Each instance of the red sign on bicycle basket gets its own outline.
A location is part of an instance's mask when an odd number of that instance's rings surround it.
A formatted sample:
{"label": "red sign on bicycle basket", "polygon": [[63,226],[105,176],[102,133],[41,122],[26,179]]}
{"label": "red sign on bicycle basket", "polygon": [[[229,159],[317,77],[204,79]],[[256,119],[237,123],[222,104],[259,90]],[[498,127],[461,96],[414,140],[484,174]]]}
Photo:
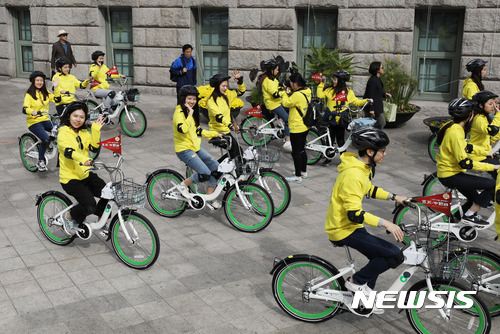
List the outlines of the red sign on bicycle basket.
{"label": "red sign on bicycle basket", "polygon": [[119,74],[118,70],[116,65],[115,65],[105,73],[108,75],[115,75]]}
{"label": "red sign on bicycle basket", "polygon": [[102,83],[94,79],[90,84],[90,87],[91,89],[101,84]]}
{"label": "red sign on bicycle basket", "polygon": [[98,142],[99,145],[112,151],[121,155],[121,135],[118,135],[118,136],[110,138],[106,140],[99,143]]}
{"label": "red sign on bicycle basket", "polygon": [[262,112],[261,105],[258,105],[247,111],[246,110],[246,114],[262,119]]}
{"label": "red sign on bicycle basket", "polygon": [[321,82],[323,77],[323,73],[315,73],[317,74],[313,74],[309,76],[312,79],[318,82]]}
{"label": "red sign on bicycle basket", "polygon": [[451,217],[451,204],[452,196],[451,191],[447,193],[439,194],[435,195],[417,198],[414,200],[425,205],[430,208],[445,214]]}
{"label": "red sign on bicycle basket", "polygon": [[347,98],[346,91],[344,90],[342,91],[331,100],[335,101],[347,101]]}

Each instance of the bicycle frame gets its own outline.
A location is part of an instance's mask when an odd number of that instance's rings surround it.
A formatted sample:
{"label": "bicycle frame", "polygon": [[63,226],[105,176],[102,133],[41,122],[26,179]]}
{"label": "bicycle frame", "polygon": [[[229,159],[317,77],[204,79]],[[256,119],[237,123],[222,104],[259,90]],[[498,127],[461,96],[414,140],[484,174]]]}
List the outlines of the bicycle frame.
{"label": "bicycle frame", "polygon": [[[284,130],[284,125],[277,115],[272,118],[272,119],[261,125],[257,128],[256,132],[260,134],[263,134],[272,136],[276,139],[279,139],[278,132],[282,130]],[[276,124],[279,126],[275,127],[269,127],[270,124]]]}
{"label": "bicycle frame", "polygon": [[[336,154],[337,153],[340,153],[345,152],[350,145],[352,141],[351,136],[348,137],[343,146],[339,148],[339,147],[333,145],[332,143],[330,131],[329,127],[327,127],[326,132],[320,136],[311,141],[307,143],[306,144],[305,148],[313,151],[317,151],[321,152],[324,156],[327,156],[326,151],[330,149],[334,150]],[[325,137],[326,137],[328,141],[328,145],[317,144],[317,142],[323,140],[321,139]]]}

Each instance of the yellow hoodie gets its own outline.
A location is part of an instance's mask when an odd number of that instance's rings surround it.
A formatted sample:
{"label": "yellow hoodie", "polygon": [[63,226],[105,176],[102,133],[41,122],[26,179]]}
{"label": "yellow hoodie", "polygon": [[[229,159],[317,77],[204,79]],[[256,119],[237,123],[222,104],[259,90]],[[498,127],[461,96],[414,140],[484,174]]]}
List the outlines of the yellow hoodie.
{"label": "yellow hoodie", "polygon": [[202,136],[207,139],[211,139],[219,134],[215,131],[211,131],[203,130],[200,126],[196,127],[194,118],[191,116],[185,117],[185,116],[180,105],[178,105],[174,113],[173,122],[173,126],[174,142],[175,152],[181,152],[186,150],[190,150],[197,152],[200,150],[201,140],[198,136]]}
{"label": "yellow hoodie", "polygon": [[[494,165],[492,164],[470,160],[466,152],[467,147],[467,143],[465,140],[465,133],[463,127],[458,124],[452,124],[446,131],[442,142],[440,146],[440,150],[436,157],[437,162],[436,165],[438,178],[445,178],[467,171],[458,164],[461,162],[467,164],[472,169],[483,171],[494,171]],[[482,156],[486,156],[489,153],[480,147],[473,146],[471,152]]]}
{"label": "yellow hoodie", "polygon": [[56,105],[67,104],[73,101],[75,101],[75,97],[72,95],[67,95],[65,94],[61,95],[61,90],[68,91],[74,94],[76,90],[75,88],[77,87],[81,89],[86,88],[89,84],[88,80],[82,81],[84,82],[79,81],[76,77],[70,74],[66,75],[60,72],[57,72],[52,79],[53,83],[56,78],[59,78],[59,83],[58,87],[54,89],[54,94],[56,98],[61,96],[61,101],[56,103]]}
{"label": "yellow hoodie", "polygon": [[[357,159],[358,155],[351,153],[344,153],[341,157],[341,162],[337,168],[339,173],[335,182],[332,192],[325,223],[325,230],[328,234],[330,240],[335,241],[342,240],[354,232],[357,228],[363,228],[365,223],[372,226],[380,226],[382,219],[372,214],[362,211],[362,200],[367,195],[373,198],[389,200],[389,193],[381,188],[372,185],[370,181],[371,173],[371,168],[362,161]],[[355,223],[349,220],[347,214],[349,211],[356,211],[356,215],[364,215],[363,223]]]}
{"label": "yellow hoodie", "polygon": [[[304,125],[303,118],[306,115],[309,103],[307,103],[311,101],[311,97],[312,93],[310,88],[305,88],[294,92],[290,95],[284,94],[282,98],[282,105],[287,108],[289,108],[289,127],[291,133],[301,133],[306,131],[310,128]],[[297,107],[302,111],[302,117],[297,110]]]}
{"label": "yellow hoodie", "polygon": [[[355,96],[354,92],[350,89],[346,88],[347,92],[347,96],[346,97],[347,101],[337,101],[333,100],[338,96],[334,92],[334,88],[330,87],[324,90],[325,83],[322,82],[318,85],[316,94],[318,98],[326,98],[327,102],[326,106],[331,112],[340,113],[346,110],[338,110],[334,108],[339,105],[346,104],[351,104],[355,106],[360,107],[364,105],[367,101],[367,99],[359,99]],[[334,115],[330,115],[328,120],[329,122]],[[337,125],[339,120],[337,118]]]}
{"label": "yellow hoodie", "polygon": [[[49,102],[54,102],[54,95],[49,92],[48,98],[44,100],[41,92],[37,90],[36,93],[37,99],[33,99],[31,95],[26,92],[23,105],[23,113],[25,113],[27,117],[27,126],[28,128],[34,124],[45,121],[50,121],[50,118],[48,114],[49,110]],[[33,111],[40,111],[47,112],[40,115],[32,116]]]}
{"label": "yellow hoodie", "polygon": [[463,88],[463,92],[462,96],[465,98],[472,99],[473,95],[480,91],[476,83],[470,78],[469,78],[465,80],[464,79]]}
{"label": "yellow hoodie", "polygon": [[262,83],[262,88],[264,103],[266,108],[271,111],[281,106],[281,98],[285,93],[279,85],[279,81],[275,78],[271,80],[267,76]]}
{"label": "yellow hoodie", "polygon": [[485,160],[487,154],[492,150],[491,142],[495,142],[500,139],[500,132],[493,137],[489,135],[488,130],[489,125],[500,127],[500,113],[495,113],[494,118],[490,125],[486,116],[482,114],[475,115],[471,128],[469,132],[470,137],[467,141],[474,146],[474,151],[468,155],[470,159],[477,161]]}
{"label": "yellow hoodie", "polygon": [[[99,89],[109,89],[110,85],[107,81],[107,76],[109,75],[105,74],[109,71],[109,68],[105,65],[104,64],[100,66],[96,64],[92,64],[89,70],[89,75],[99,82],[99,84],[91,89],[94,92]],[[111,78],[120,78],[120,74],[113,74],[115,75],[110,75]]]}

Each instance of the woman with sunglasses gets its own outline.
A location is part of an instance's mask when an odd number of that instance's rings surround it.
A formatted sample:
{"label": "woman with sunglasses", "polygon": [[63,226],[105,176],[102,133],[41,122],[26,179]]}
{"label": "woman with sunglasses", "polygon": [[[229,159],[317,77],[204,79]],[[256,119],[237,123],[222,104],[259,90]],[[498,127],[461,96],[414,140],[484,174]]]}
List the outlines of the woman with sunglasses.
{"label": "woman with sunglasses", "polygon": [[102,216],[108,200],[102,199],[96,204],[94,197],[100,197],[101,191],[107,183],[94,173],[88,171],[92,161],[89,157],[88,150],[95,152],[99,145],[100,139],[100,130],[104,123],[104,119],[100,116],[91,126],[91,133],[87,132],[88,108],[83,102],[72,102],[67,106],[67,111],[61,118],[61,123],[62,127],[59,130],[57,139],[59,152],[60,170],[59,174],[61,186],[66,192],[77,200],[78,204],[69,211],[64,220],[64,228],[68,234],[75,234],[77,228],[82,226],[86,216],[94,213],[98,216]]}

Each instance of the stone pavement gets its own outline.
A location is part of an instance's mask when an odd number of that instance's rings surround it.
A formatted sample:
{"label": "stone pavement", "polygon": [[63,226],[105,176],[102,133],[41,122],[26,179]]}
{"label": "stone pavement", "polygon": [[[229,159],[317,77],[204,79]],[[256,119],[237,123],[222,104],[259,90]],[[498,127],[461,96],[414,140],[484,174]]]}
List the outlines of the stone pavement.
{"label": "stone pavement", "polygon": [[[291,319],[277,306],[272,295],[270,271],[274,257],[283,257],[291,254],[308,253],[323,257],[339,267],[345,265],[344,250],[331,247],[323,227],[330,194],[337,172],[338,158],[329,167],[309,166],[309,178],[301,184],[292,184],[292,203],[284,214],[274,219],[268,228],[256,234],[239,233],[229,225],[222,211],[188,211],[174,219],[161,218],[147,207],[141,210],[155,225],[161,240],[161,253],[157,262],[151,269],[141,271],[130,269],[118,260],[109,243],[95,236],[87,241],[78,240],[66,247],[52,245],[40,232],[36,218],[35,195],[50,189],[61,190],[54,160],[49,165],[50,172],[30,174],[21,164],[18,151],[18,136],[27,131],[25,118],[21,113],[23,98],[28,85],[27,80],[12,79],[0,82],[0,114],[3,120],[0,125],[0,325],[2,333],[324,333],[410,333],[411,329],[404,314],[391,309],[382,315],[363,318],[345,313],[321,324],[308,324]],[[434,171],[435,167],[427,154],[426,142],[430,132],[421,121],[426,117],[446,114],[446,103],[417,102],[423,110],[402,128],[386,129],[391,139],[385,163],[378,166],[374,183],[390,191],[406,195],[420,195],[423,174]],[[145,111],[149,122],[145,135],[138,139],[123,137],[124,174],[138,182],[145,182],[145,174],[160,168],[172,168],[182,172],[184,167],[174,154],[171,120],[175,102],[174,96],[143,95],[138,106]],[[365,200],[364,209],[392,220],[393,202]],[[495,233],[491,230],[480,234],[477,244],[492,250],[499,247],[491,241]],[[277,170],[287,176],[294,170],[290,154],[284,154]],[[380,277],[376,287],[380,290],[386,289],[395,278],[396,272],[391,270]],[[118,134],[120,128],[115,125],[103,130],[102,140]],[[99,159],[111,163],[114,159],[110,151],[103,149]],[[372,232],[391,241],[382,229],[368,228]],[[203,145],[217,156],[219,152],[204,141]],[[353,252],[359,264],[367,263],[363,257]],[[107,173],[100,172],[101,177],[107,180]]]}

